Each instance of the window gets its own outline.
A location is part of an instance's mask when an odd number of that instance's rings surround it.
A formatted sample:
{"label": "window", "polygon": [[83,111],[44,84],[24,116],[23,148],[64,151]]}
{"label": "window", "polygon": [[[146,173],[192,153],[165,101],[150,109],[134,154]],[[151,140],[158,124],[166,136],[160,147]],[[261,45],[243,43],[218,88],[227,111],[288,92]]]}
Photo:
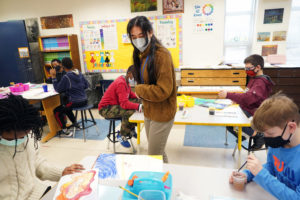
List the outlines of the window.
{"label": "window", "polygon": [[245,57],[246,57],[250,54],[252,45],[252,40],[254,23],[255,13],[256,0],[226,0],[225,21],[225,28],[224,51],[225,63],[241,63]]}
{"label": "window", "polygon": [[287,54],[286,52],[287,59],[287,63],[300,66],[300,39],[299,35],[300,31],[300,1],[298,0],[293,0],[292,2],[292,6],[291,11],[289,29],[287,35]]}

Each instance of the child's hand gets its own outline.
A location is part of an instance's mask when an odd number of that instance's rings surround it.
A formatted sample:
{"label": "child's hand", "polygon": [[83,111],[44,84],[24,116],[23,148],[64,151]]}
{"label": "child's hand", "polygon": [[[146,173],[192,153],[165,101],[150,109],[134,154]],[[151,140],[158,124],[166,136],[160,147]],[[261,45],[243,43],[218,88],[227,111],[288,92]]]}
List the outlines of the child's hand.
{"label": "child's hand", "polygon": [[241,172],[233,171],[229,179],[229,183],[232,184],[233,184],[233,176],[239,174],[241,176],[242,176],[246,177],[246,182],[244,183],[247,183],[247,176],[245,173]]}
{"label": "child's hand", "polygon": [[62,171],[62,176],[75,173],[76,172],[80,172],[85,169],[81,164],[74,164],[70,166],[65,168],[63,172]]}
{"label": "child's hand", "polygon": [[246,168],[250,170],[251,173],[255,176],[261,171],[263,167],[259,160],[252,154],[251,153],[248,157],[247,162],[247,166]]}
{"label": "child's hand", "polygon": [[227,91],[222,90],[218,93],[218,97],[222,99],[225,99],[227,96]]}
{"label": "child's hand", "polygon": [[49,72],[50,72],[51,77],[54,78],[56,77],[56,70],[53,68],[51,68]]}

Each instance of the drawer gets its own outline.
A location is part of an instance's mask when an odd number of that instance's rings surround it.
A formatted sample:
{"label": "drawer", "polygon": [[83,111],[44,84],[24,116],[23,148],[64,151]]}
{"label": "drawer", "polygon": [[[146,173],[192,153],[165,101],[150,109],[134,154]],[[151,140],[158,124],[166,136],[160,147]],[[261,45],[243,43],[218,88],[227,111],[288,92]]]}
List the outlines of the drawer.
{"label": "drawer", "polygon": [[181,70],[181,77],[217,77],[246,77],[246,75],[245,70]]}
{"label": "drawer", "polygon": [[281,78],[275,78],[271,79],[275,82],[276,85],[284,85],[295,86],[295,85],[299,86],[300,84],[300,78],[283,78],[279,77]]}
{"label": "drawer", "polygon": [[246,82],[246,78],[181,78],[181,85],[198,85],[217,86],[235,86],[233,85],[241,86],[245,86]]}
{"label": "drawer", "polygon": [[280,68],[282,69],[264,69],[264,74],[265,74],[271,77],[300,77],[300,68],[298,69],[284,69]]}

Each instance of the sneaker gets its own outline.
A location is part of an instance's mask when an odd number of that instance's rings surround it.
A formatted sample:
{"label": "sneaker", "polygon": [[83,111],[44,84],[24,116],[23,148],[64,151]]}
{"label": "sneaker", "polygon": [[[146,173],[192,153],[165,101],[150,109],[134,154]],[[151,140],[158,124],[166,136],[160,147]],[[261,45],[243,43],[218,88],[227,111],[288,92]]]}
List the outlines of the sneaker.
{"label": "sneaker", "polygon": [[73,136],[73,131],[72,131],[68,129],[62,129],[60,135],[64,136],[69,137]]}
{"label": "sneaker", "polygon": [[118,133],[117,138],[117,139],[123,147],[128,148],[132,147],[131,146],[129,142],[120,135]]}
{"label": "sneaker", "polygon": [[132,134],[130,135],[136,139],[137,139],[137,134],[134,128],[133,130],[131,130],[130,134]]}
{"label": "sneaker", "polygon": [[265,144],[264,139],[264,137],[262,133],[257,133],[253,138],[253,145],[251,146],[251,150],[257,150],[261,149],[264,144]]}

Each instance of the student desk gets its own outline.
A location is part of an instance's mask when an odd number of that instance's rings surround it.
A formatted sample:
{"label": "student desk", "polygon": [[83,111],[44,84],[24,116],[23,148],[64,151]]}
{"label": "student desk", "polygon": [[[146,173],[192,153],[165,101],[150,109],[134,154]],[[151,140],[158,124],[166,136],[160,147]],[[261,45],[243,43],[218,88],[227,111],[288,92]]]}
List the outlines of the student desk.
{"label": "student desk", "polygon": [[215,99],[218,97],[218,93],[222,90],[229,92],[239,93],[243,93],[245,91],[239,86],[179,86],[177,92],[179,94],[187,95],[202,98],[206,98]]}
{"label": "student desk", "polygon": [[[172,175],[173,181],[173,186],[172,195],[171,199],[174,200],[176,195],[180,192],[186,195],[195,197],[195,199],[208,200],[213,196],[232,197],[230,198],[247,199],[264,200],[266,199],[271,200],[276,199],[271,195],[265,191],[258,185],[254,182],[248,183],[246,186],[244,191],[242,192],[235,190],[231,184],[229,184],[229,177],[232,172],[231,169],[218,168],[214,168],[195,166],[182,165],[168,164],[163,164],[163,171],[165,172],[169,171]],[[120,185],[125,185],[127,181],[121,180],[110,180],[102,181],[100,179],[99,184],[101,185],[105,185],[118,187]],[[83,161],[89,160],[89,163],[81,162],[86,169],[90,169],[94,162],[97,157],[93,156],[88,156],[88,159],[83,159]],[[42,199],[45,200],[52,200],[56,190],[56,186],[48,192]],[[105,199],[108,200],[116,200],[114,199]]]}
{"label": "student desk", "polygon": [[[239,151],[241,150],[242,138],[242,127],[250,127],[250,121],[238,105],[232,105],[220,111],[216,111],[216,115],[209,115],[208,108],[202,107],[196,105],[190,108],[185,108],[184,111],[178,111],[175,116],[174,124],[181,125],[195,125],[218,126],[231,126],[238,127],[238,147]],[[136,112],[128,119],[132,123],[137,123],[137,144],[140,145],[140,124],[144,122],[144,114]],[[185,117],[183,112],[187,110],[187,114]]]}
{"label": "student desk", "polygon": [[52,84],[48,84],[48,92],[44,92],[42,87],[41,86],[40,88],[38,84],[36,88],[31,88],[31,89],[22,93],[23,98],[27,99],[31,103],[33,103],[42,102],[42,103],[47,120],[49,127],[50,131],[46,136],[42,138],[41,142],[46,142],[48,141],[56,135],[59,130],[61,130],[61,129],[56,120],[54,114],[53,110],[58,106],[60,105],[60,98],[59,94],[55,91]]}

